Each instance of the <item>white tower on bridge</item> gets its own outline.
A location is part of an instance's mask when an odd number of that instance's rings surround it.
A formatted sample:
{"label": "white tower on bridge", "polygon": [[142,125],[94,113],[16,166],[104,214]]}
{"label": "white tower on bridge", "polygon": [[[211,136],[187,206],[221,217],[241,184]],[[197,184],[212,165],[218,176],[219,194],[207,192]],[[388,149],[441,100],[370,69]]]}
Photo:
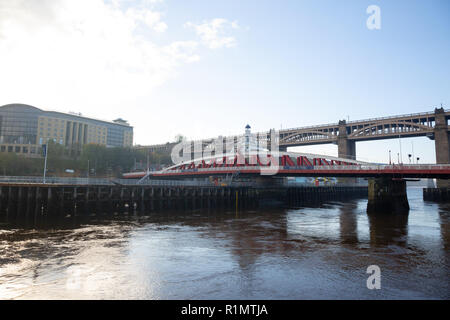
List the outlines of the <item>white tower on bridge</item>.
{"label": "white tower on bridge", "polygon": [[266,152],[269,150],[260,146],[258,142],[258,137],[251,133],[251,128],[249,124],[247,124],[245,128],[245,134],[239,138],[238,142],[237,151],[239,153],[247,155],[254,152]]}
{"label": "white tower on bridge", "polygon": [[244,149],[246,154],[248,154],[250,150],[250,144],[251,132],[251,128],[249,124],[247,124],[245,128],[245,147]]}

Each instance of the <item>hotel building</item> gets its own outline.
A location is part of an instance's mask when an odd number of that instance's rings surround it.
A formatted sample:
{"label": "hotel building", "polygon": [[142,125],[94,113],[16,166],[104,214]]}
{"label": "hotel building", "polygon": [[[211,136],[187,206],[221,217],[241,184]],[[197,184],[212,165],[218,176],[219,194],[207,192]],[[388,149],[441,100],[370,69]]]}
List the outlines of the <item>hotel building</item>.
{"label": "hotel building", "polygon": [[90,118],[74,113],[65,113],[53,111],[45,111],[32,106],[21,104],[9,104],[0,107],[0,152],[12,152],[31,157],[40,155],[41,146],[49,140],[52,140],[70,149],[80,150],[82,145],[89,144],[97,144],[109,147],[131,147],[133,144],[133,127],[129,125],[126,121],[120,118],[112,121],[107,121]]}

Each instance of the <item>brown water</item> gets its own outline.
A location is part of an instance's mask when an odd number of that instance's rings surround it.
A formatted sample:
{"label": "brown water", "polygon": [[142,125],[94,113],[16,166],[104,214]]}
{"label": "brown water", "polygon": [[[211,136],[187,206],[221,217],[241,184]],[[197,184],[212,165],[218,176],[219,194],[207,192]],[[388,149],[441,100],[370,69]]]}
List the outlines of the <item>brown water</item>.
{"label": "brown water", "polygon": [[[423,203],[421,189],[408,189],[411,210],[408,216],[377,215],[368,217],[365,211],[368,200],[326,203],[319,207],[310,207],[239,212],[204,212],[155,214],[118,220],[77,222],[74,226],[40,230],[0,227],[0,299],[373,299],[450,299],[450,204]],[[381,290],[369,290],[366,285],[368,265],[378,265],[381,270]]]}

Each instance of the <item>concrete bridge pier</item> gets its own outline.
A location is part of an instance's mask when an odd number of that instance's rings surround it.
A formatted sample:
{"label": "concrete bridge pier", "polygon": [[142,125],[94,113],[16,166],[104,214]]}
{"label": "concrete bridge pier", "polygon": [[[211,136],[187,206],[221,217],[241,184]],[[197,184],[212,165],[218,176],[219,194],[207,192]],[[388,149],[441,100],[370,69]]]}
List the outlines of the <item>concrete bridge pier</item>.
{"label": "concrete bridge pier", "polygon": [[346,158],[356,160],[356,145],[355,141],[347,139],[346,137],[339,137],[338,140],[338,157],[341,158]]}
{"label": "concrete bridge pier", "polygon": [[370,178],[368,186],[368,196],[367,213],[390,214],[408,214],[410,208],[407,197],[406,186],[406,181],[399,179],[399,180],[388,178]]}
{"label": "concrete bridge pier", "polygon": [[[356,160],[356,141],[348,139],[348,134],[345,120],[341,120],[339,123],[339,134],[337,138],[338,152],[338,157],[341,158],[353,159]],[[347,183],[351,184],[357,182],[357,178],[339,178],[340,183]]]}
{"label": "concrete bridge pier", "polygon": [[[436,157],[436,164],[450,164],[450,134],[448,130],[448,127],[444,109],[442,108],[435,108],[435,125],[434,134]],[[447,180],[437,179],[437,188],[450,188],[450,182]]]}
{"label": "concrete bridge pier", "polygon": [[338,149],[338,157],[343,158],[352,159],[356,159],[356,142],[353,140],[349,140],[348,138],[348,134],[345,120],[341,120],[340,122],[339,120],[339,134],[337,139]]}

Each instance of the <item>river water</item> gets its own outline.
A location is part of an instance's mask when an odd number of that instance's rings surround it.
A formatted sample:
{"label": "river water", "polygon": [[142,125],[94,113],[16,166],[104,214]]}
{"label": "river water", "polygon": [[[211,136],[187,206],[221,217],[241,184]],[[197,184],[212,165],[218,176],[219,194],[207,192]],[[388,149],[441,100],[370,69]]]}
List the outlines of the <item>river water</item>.
{"label": "river water", "polygon": [[[421,188],[408,188],[408,194],[411,210],[408,216],[377,215],[369,217],[366,212],[367,199],[328,203],[315,207],[267,209],[255,211],[168,213],[96,221],[92,220],[38,230],[27,228],[0,226],[0,299],[450,299],[450,205],[423,202]],[[381,271],[381,289],[368,290],[366,283],[369,276],[366,272],[369,265],[378,265]]]}

